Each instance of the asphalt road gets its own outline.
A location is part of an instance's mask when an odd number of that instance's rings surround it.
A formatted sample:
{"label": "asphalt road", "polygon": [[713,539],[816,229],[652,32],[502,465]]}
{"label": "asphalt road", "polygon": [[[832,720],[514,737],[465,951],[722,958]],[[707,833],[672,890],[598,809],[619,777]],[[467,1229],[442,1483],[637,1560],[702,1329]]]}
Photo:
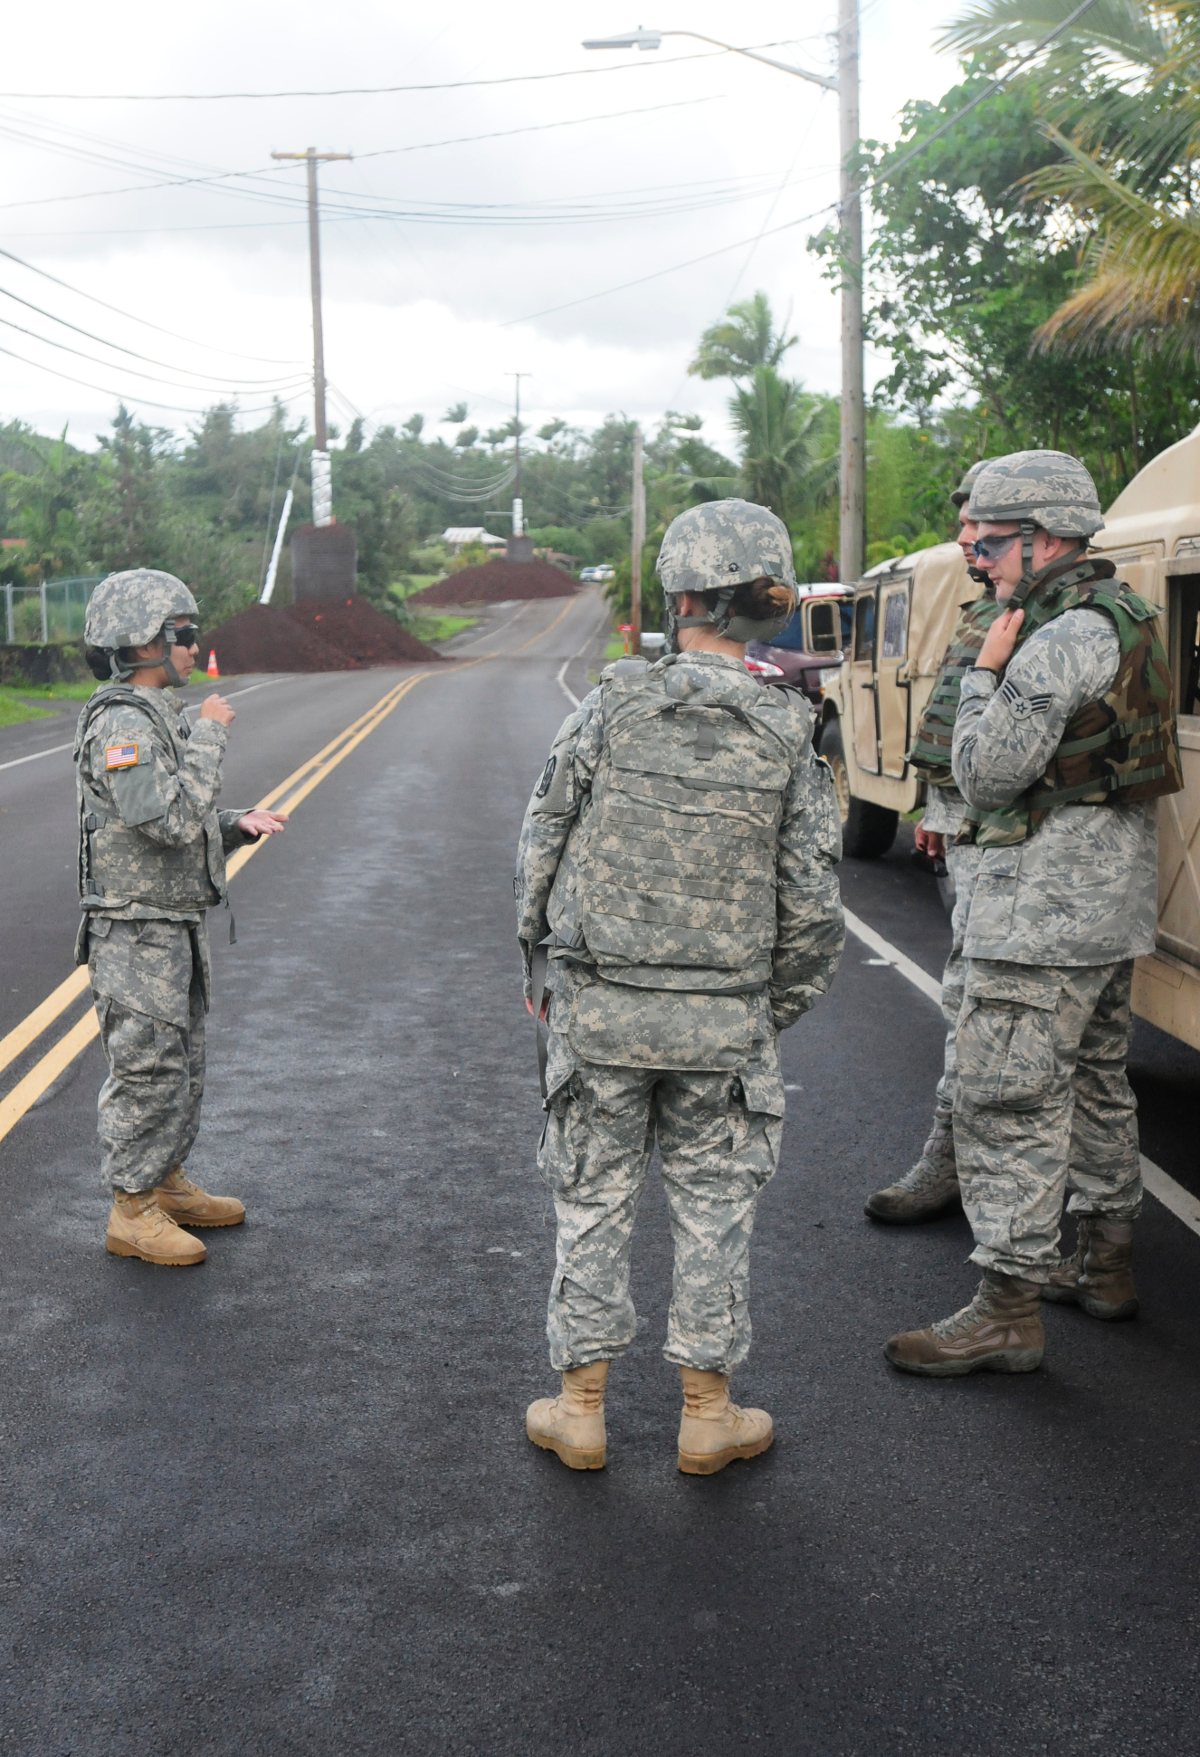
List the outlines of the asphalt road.
{"label": "asphalt road", "polygon": [[[205,1267],[171,1272],[106,1256],[93,1131],[101,1062],[94,1044],[0,1146],[5,1222],[0,1239],[0,1751],[43,1754],[248,1753],[680,1754],[758,1748],[823,1757],[1040,1753],[1151,1757],[1197,1745],[1198,1237],[1151,1201],[1138,1240],[1143,1317],[1113,1328],[1053,1307],[1046,1369],[1032,1376],[928,1383],[892,1373],[880,1351],[890,1330],[946,1314],[970,1294],[964,1222],[890,1231],[862,1219],[862,1197],[919,1151],[940,1056],[939,1012],[852,938],[831,996],[784,1038],[790,1109],[782,1169],[763,1199],[754,1262],[755,1348],[736,1393],[774,1411],[778,1442],[763,1459],[699,1480],[675,1472],[678,1377],[662,1360],[670,1253],[661,1191],[649,1186],[634,1256],[639,1341],[611,1378],[608,1470],[577,1476],[523,1438],[525,1402],[552,1389],[541,1328],[554,1236],[550,1202],[532,1167],[541,1111],[512,931],[511,859],[524,802],[566,706],[557,678],[595,624],[589,598],[551,627],[561,603],[496,611],[329,777],[233,883],[239,945],[219,931],[206,1122],[193,1164],[199,1179],[247,1200],[247,1226],[209,1234]],[[6,1029],[68,972],[73,916],[69,754],[0,771]],[[225,797],[256,799],[397,681],[393,671],[272,683],[239,699]],[[900,847],[884,861],[843,867],[850,907],[933,972],[947,940],[936,892]],[[1139,1058],[1173,1103],[1195,1093],[1194,1059],[1151,1041]],[[1179,1177],[1195,1133],[1145,1114],[1156,1157]]]}

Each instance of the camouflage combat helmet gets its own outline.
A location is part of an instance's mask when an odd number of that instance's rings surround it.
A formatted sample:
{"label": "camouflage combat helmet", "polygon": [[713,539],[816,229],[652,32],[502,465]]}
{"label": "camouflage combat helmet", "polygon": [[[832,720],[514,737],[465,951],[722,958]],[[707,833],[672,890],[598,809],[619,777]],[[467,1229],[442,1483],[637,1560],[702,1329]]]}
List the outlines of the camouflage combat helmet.
{"label": "camouflage combat helmet", "polygon": [[951,502],[956,508],[960,508],[969,500],[973,486],[988,460],[979,460],[966,471],[957,487],[950,495]]}
{"label": "camouflage combat helmet", "polygon": [[141,568],[110,574],[96,588],[88,603],[85,626],[85,644],[108,655],[113,679],[124,680],[136,669],[118,658],[119,649],[148,645],[161,633],[165,636],[163,665],[172,684],[180,684],[169,650],[175,643],[175,617],[198,617],[198,606],[190,590],[181,580],[163,571]]}
{"label": "camouflage combat helmet", "polygon": [[1018,523],[1022,538],[1023,574],[1008,603],[1020,606],[1048,569],[1033,572],[1032,551],[1034,531],[1041,526],[1049,535],[1080,539],[1079,548],[1105,524],[1094,482],[1086,468],[1072,456],[1053,450],[1026,450],[986,462],[971,490],[967,513],[977,523]]}
{"label": "camouflage combat helmet", "polygon": [[[769,641],[780,633],[796,607],[796,583],[790,535],[781,520],[765,507],[737,498],[698,504],[679,515],[666,530],[656,566],[667,604],[667,648],[676,652],[678,628],[711,624],[719,634],[735,642]],[[787,609],[767,620],[731,614],[730,605],[737,587],[764,578],[779,581],[790,593]],[[679,617],[674,601],[684,593],[699,594],[712,591],[719,593],[716,608],[702,616]]]}

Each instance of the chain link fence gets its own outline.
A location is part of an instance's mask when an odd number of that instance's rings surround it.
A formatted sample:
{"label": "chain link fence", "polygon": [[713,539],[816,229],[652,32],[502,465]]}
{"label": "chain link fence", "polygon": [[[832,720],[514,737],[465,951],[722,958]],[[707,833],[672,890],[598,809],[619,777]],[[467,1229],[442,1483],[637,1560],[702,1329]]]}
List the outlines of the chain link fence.
{"label": "chain link fence", "polygon": [[105,575],[58,579],[31,587],[16,586],[10,583],[4,585],[5,643],[10,644],[43,644],[82,641],[87,605],[92,592]]}

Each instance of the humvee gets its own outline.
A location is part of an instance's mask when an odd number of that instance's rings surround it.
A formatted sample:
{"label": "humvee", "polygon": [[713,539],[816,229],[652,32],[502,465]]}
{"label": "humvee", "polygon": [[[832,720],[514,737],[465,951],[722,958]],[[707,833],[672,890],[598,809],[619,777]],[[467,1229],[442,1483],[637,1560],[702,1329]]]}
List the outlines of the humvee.
{"label": "humvee", "polygon": [[[1199,428],[1149,462],[1110,506],[1092,548],[1115,562],[1119,577],[1163,609],[1178,709],[1184,792],[1159,800],[1159,914],[1156,952],[1136,962],[1133,1005],[1140,1017],[1200,1049],[1200,432]],[[956,544],[945,544],[875,566],[854,588],[853,624],[844,665],[824,674],[818,733],[820,751],[832,767],[847,855],[866,859],[886,852],[894,840],[899,817],[923,804],[924,785],[906,760],[920,715],[927,701],[961,606],[980,595]],[[814,652],[823,650],[808,630],[805,643]],[[816,601],[804,613],[820,614]]]}

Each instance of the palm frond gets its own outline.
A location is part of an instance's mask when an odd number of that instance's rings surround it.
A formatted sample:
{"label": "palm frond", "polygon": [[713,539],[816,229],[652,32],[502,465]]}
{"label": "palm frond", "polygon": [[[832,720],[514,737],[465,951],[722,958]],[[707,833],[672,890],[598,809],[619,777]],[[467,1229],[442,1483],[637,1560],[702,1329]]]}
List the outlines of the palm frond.
{"label": "palm frond", "polygon": [[[935,46],[960,53],[1031,47],[1064,21],[1078,4],[1078,0],[976,0],[944,29]],[[1152,7],[1137,0],[1097,0],[1070,30],[1067,41],[1097,48],[1120,60],[1153,72],[1163,66],[1175,46],[1175,30],[1155,24]]]}
{"label": "palm frond", "polygon": [[1094,222],[1098,231],[1087,257],[1088,280],[1035,333],[1034,348],[1086,353],[1130,346],[1137,339],[1156,349],[1191,352],[1200,340],[1200,314],[1196,313],[1196,292],[1200,285],[1200,214],[1195,210],[1176,211],[1157,205],[1133,188],[1097,155],[1090,154],[1055,130],[1047,131],[1064,152],[1063,162],[1037,172],[1025,182],[1031,195],[1062,200]]}

